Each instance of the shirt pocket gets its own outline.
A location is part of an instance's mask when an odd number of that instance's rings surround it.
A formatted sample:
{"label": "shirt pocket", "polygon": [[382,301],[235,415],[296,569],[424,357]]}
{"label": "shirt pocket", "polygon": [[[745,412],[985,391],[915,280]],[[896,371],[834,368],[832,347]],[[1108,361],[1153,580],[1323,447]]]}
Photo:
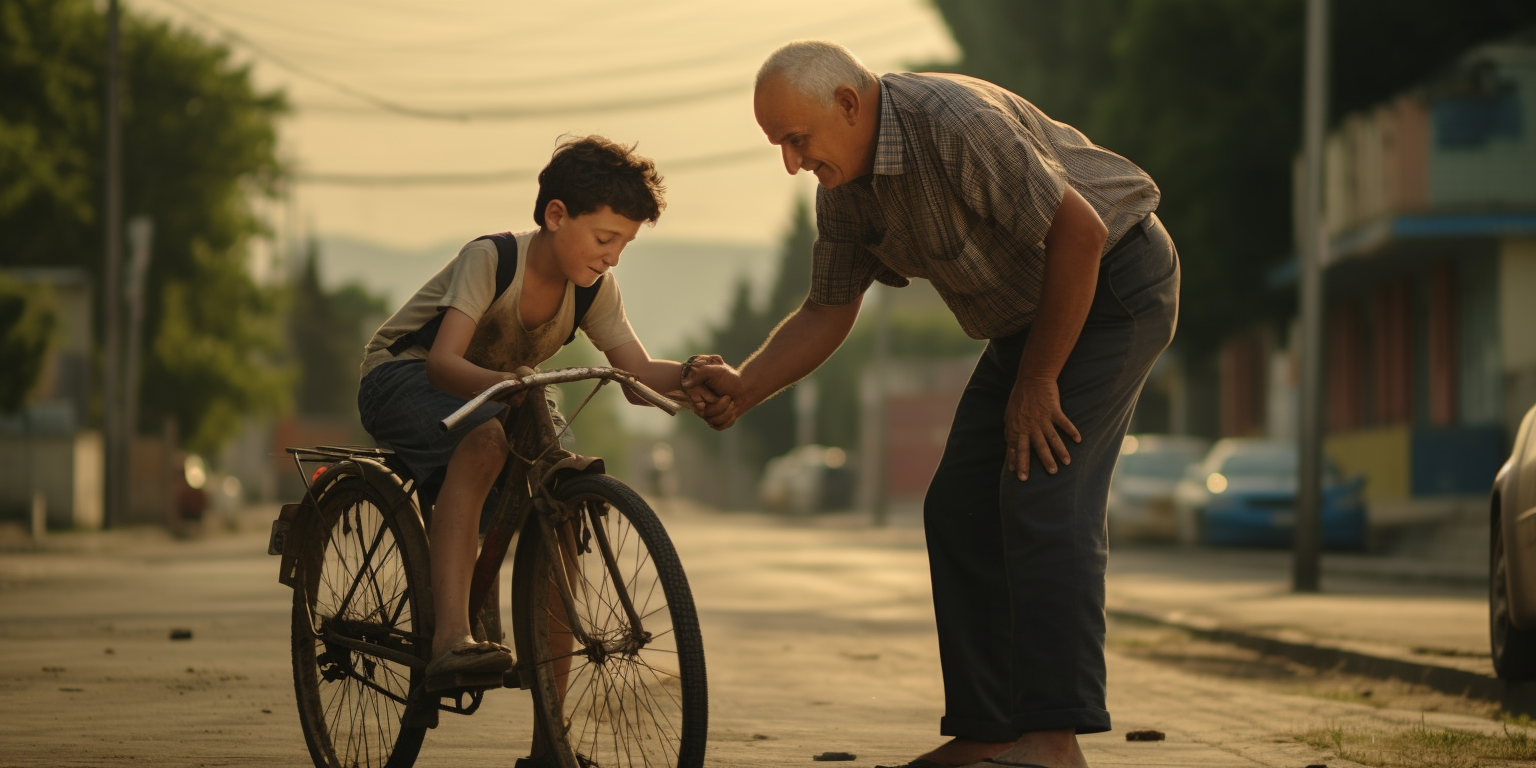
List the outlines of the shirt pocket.
{"label": "shirt pocket", "polygon": [[929,277],[929,272],[917,247],[917,243],[910,230],[903,226],[890,226],[883,232],[872,236],[865,242],[865,247],[887,269],[903,277]]}
{"label": "shirt pocket", "polygon": [[939,260],[935,271],[943,273],[943,279],[952,291],[969,295],[991,293],[1008,286],[1010,264],[1021,258],[1002,231],[987,220],[976,220],[962,233],[958,233],[958,247],[949,250],[944,259]]}

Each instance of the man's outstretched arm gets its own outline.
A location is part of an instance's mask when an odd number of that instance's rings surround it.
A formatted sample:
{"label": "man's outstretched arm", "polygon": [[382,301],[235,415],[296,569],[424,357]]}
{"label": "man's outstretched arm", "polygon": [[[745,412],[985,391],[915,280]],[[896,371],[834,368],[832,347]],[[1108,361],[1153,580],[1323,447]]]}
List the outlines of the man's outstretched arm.
{"label": "man's outstretched arm", "polygon": [[[736,370],[715,356],[696,363],[691,367],[685,384],[696,411],[715,429],[722,430],[731,426],[742,414],[808,375],[828,359],[848,335],[857,317],[862,296],[845,305],[830,306],[814,303],[808,299],[775,328],[763,345]],[[715,394],[712,402],[709,393]]]}

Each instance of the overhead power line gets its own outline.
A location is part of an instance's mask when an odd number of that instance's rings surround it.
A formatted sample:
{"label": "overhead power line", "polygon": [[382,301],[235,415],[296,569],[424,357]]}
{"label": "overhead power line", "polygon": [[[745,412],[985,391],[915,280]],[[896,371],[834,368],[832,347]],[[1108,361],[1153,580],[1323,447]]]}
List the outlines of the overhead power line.
{"label": "overhead power line", "polygon": [[[474,120],[512,120],[534,118],[561,117],[639,110],[704,101],[728,95],[750,94],[751,82],[740,81],[687,92],[582,103],[569,103],[549,105],[486,107],[461,110],[437,110],[408,106],[373,98],[367,99],[371,107],[414,117],[438,120],[469,121]],[[301,102],[296,106],[305,111],[323,113],[349,113],[369,110],[365,107],[350,107],[343,105]]]}
{"label": "overhead power line", "polygon": [[[442,185],[479,185],[527,183],[534,179],[541,169],[536,166],[480,172],[397,174],[310,173],[301,172],[294,175],[299,183],[330,186],[373,187],[429,186]],[[657,165],[664,175],[673,171],[726,166],[740,162],[772,156],[771,147],[764,146],[759,148],[688,158]]]}
{"label": "overhead power line", "polygon": [[[189,15],[253,54],[293,74],[360,101],[367,106],[350,107],[336,104],[298,103],[297,107],[305,111],[339,113],[377,110],[418,119],[459,122],[479,120],[512,120],[598,114],[651,109],[705,101],[745,91],[750,84],[744,81],[721,84],[675,93],[579,103],[511,105],[463,108],[439,108],[419,106],[384,97],[293,62],[182,0],[160,0]],[[627,74],[695,67],[700,64],[723,59],[729,53],[718,51],[694,57],[642,64],[628,69]],[[883,39],[913,24],[904,22],[857,36]],[[589,69],[575,74],[582,77],[612,78],[623,75],[625,71]],[[524,84],[531,80],[512,80],[505,84]]]}
{"label": "overhead power line", "polygon": [[[293,63],[271,52],[238,32],[219,23],[204,13],[179,0],[163,0],[213,28],[257,55],[290,72],[322,84],[336,91],[360,100],[380,110],[425,119],[456,121],[467,121],[475,119],[522,119],[534,117],[550,117],[641,109],[700,101],[742,91],[749,85],[739,82],[681,93],[581,104],[494,107],[465,110],[447,110],[416,107],[381,97]],[[331,107],[308,106],[309,109],[335,109]]]}

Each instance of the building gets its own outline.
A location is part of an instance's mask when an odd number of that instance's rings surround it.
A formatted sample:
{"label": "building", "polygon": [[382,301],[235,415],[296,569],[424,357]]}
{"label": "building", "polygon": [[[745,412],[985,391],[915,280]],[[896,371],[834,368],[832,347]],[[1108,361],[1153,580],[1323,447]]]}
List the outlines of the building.
{"label": "building", "polygon": [[[1476,48],[1447,73],[1372,109],[1345,117],[1326,139],[1324,198],[1328,245],[1325,261],[1324,400],[1327,454],[1344,472],[1365,474],[1373,526],[1424,521],[1472,506],[1479,510],[1523,414],[1536,400],[1536,38]],[[1251,328],[1227,338],[1217,356],[1221,433],[1295,436],[1296,359],[1292,324]],[[1295,290],[1295,266],[1274,275],[1277,286]]]}

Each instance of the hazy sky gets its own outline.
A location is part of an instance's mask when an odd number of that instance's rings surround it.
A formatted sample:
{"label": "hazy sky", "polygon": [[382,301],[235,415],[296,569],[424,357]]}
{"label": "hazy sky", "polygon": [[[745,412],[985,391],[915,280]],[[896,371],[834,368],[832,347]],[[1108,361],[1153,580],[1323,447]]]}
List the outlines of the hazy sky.
{"label": "hazy sky", "polygon": [[[173,19],[213,39],[226,40],[241,59],[250,60],[259,85],[285,88],[296,111],[282,126],[282,151],[302,176],[294,199],[275,223],[286,231],[292,221],[325,235],[346,235],[408,248],[461,240],[490,230],[530,228],[536,175],[560,135],[598,133],[639,145],[667,176],[669,206],[657,228],[640,237],[773,243],[784,229],[795,190],[811,191],[814,178],[788,176],[751,116],[751,79],[765,55],[782,42],[807,37],[833,39],[854,49],[877,73],[955,57],[955,46],[937,13],[923,0],[780,0],[770,3],[711,0],[577,0],[541,3],[493,0],[123,0],[134,11]],[[384,182],[425,176],[445,178],[444,183],[399,185]]]}

